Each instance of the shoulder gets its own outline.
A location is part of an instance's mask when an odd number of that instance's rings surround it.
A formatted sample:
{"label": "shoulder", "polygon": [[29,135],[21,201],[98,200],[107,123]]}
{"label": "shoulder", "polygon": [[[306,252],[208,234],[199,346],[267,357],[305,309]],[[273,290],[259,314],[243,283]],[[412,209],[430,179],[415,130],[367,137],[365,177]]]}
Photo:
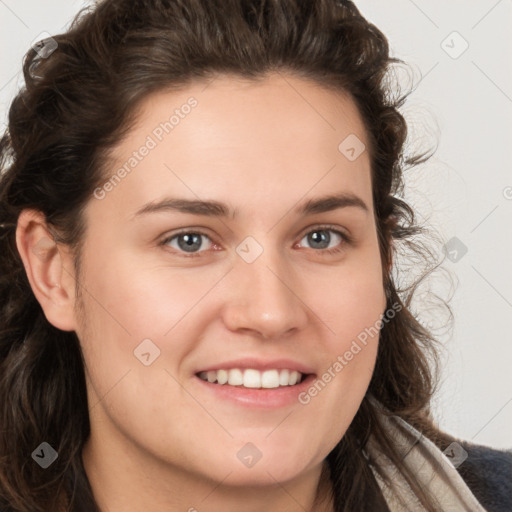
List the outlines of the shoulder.
{"label": "shoulder", "polygon": [[456,468],[467,485],[485,509],[489,512],[503,512],[512,510],[512,450],[503,450],[476,444],[463,440],[454,440],[463,448],[466,453],[462,453],[461,462]]}

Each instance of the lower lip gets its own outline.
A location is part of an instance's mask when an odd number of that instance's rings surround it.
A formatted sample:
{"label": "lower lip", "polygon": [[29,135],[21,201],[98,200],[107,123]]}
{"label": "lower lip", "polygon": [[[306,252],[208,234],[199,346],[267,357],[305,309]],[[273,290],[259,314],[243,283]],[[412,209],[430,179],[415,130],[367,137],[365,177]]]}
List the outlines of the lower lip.
{"label": "lower lip", "polygon": [[315,378],[314,374],[310,374],[301,383],[291,386],[284,386],[276,388],[248,388],[231,386],[227,384],[221,385],[205,381],[197,376],[195,378],[204,389],[218,398],[232,402],[245,407],[268,409],[279,408],[299,403],[298,395],[303,392],[311,385]]}

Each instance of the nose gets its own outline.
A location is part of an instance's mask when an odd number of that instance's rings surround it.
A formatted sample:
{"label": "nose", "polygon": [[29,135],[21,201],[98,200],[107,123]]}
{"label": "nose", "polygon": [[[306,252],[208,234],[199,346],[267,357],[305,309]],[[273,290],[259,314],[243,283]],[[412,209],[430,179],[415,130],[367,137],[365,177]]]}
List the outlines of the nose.
{"label": "nose", "polygon": [[228,329],[268,339],[280,339],[304,329],[308,321],[308,316],[311,311],[307,306],[305,279],[300,279],[283,256],[279,256],[269,250],[265,250],[253,263],[248,263],[238,256],[235,260],[235,268],[230,272],[227,295],[223,310],[223,320]]}

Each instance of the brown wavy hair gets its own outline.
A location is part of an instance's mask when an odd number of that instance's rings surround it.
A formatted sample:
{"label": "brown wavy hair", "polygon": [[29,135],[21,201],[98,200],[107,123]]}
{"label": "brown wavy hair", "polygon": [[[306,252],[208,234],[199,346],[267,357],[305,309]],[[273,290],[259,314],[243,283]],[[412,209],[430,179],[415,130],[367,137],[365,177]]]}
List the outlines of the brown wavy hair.
{"label": "brown wavy hair", "polygon": [[[432,420],[429,405],[437,383],[438,351],[436,338],[411,312],[411,301],[419,283],[437,266],[431,267],[410,286],[400,288],[387,268],[398,247],[406,248],[431,266],[433,255],[420,240],[427,230],[416,223],[414,211],[403,199],[404,172],[427,160],[433,153],[406,156],[407,123],[399,111],[408,94],[393,94],[388,72],[403,61],[390,57],[388,41],[380,30],[366,20],[351,1],[317,0],[105,0],[79,13],[67,32],[53,36],[59,47],[45,59],[32,48],[26,54],[23,66],[25,84],[11,104],[7,129],[0,140],[0,400],[0,510],[42,512],[52,510],[99,512],[82,463],[81,452],[90,430],[83,358],[77,334],[56,329],[48,321],[32,292],[14,240],[18,216],[25,207],[42,211],[57,241],[72,248],[78,272],[81,244],[86,228],[81,215],[95,188],[105,181],[108,155],[133,126],[139,102],[153,92],[183,88],[194,81],[226,74],[257,80],[272,72],[288,73],[350,95],[363,117],[369,142],[374,206],[388,307],[401,304],[393,320],[382,326],[375,370],[366,395],[347,432],[327,457],[336,512],[369,510],[370,497],[380,492],[362,451],[370,434],[374,435],[389,458],[398,466],[427,511],[437,511],[435,498],[427,493],[402,463],[378,419],[378,415],[368,396],[372,395],[394,415],[402,417],[438,444],[444,439]],[[44,472],[31,458],[31,453],[44,440],[58,451],[58,459]]]}

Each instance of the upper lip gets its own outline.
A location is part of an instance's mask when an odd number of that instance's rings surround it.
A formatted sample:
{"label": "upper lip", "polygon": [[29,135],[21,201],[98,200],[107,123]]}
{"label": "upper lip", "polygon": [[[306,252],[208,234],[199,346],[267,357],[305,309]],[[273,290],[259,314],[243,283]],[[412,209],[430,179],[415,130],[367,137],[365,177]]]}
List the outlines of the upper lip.
{"label": "upper lip", "polygon": [[260,358],[242,358],[244,359],[231,360],[213,364],[200,368],[196,373],[223,369],[225,370],[237,368],[242,369],[253,369],[261,371],[272,369],[283,369],[294,370],[304,374],[310,374],[314,373],[313,369],[307,365],[290,359],[280,359],[264,360]]}

